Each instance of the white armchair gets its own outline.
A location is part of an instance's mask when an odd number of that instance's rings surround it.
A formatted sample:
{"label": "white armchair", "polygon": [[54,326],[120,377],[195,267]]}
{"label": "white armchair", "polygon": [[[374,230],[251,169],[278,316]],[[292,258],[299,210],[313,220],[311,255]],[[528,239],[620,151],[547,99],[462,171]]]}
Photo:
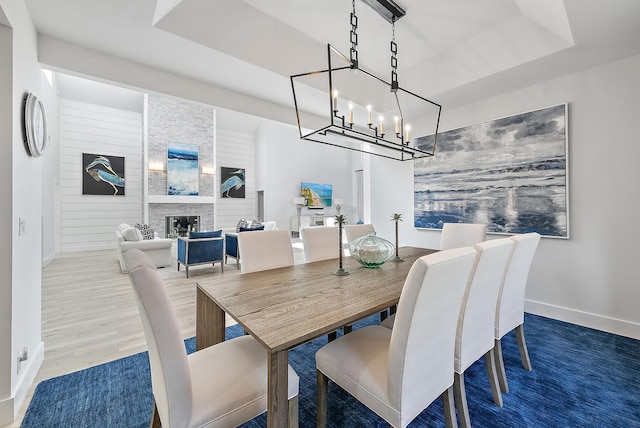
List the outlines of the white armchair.
{"label": "white armchair", "polygon": [[145,240],[138,229],[128,224],[123,223],[119,225],[115,232],[116,240],[116,254],[123,274],[128,272],[127,266],[124,258],[124,254],[131,249],[137,249],[142,251],[149,257],[156,267],[166,267],[171,266],[172,256],[172,249],[173,239],[157,238]]}

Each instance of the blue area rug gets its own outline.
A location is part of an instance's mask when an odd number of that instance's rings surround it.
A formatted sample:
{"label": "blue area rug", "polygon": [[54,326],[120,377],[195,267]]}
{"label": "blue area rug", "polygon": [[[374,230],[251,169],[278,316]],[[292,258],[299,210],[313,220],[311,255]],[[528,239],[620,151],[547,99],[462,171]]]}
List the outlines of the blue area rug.
{"label": "blue area rug", "polygon": [[[525,330],[533,371],[528,373],[522,368],[514,334],[510,333],[502,341],[510,393],[503,394],[504,408],[497,408],[493,402],[482,359],[467,370],[465,379],[471,421],[475,428],[490,427],[640,427],[640,341],[622,337],[537,316],[526,314]],[[66,427],[148,427],[153,404],[148,357],[145,352],[77,372],[41,382],[37,387],[22,424],[23,428]],[[291,350],[289,354],[290,363],[300,376],[300,427],[314,427],[316,418],[315,369],[315,353],[327,340],[322,337]],[[338,387],[330,382],[328,408],[328,427],[386,427],[386,423]],[[411,423],[411,427],[445,427],[441,403],[438,399]],[[250,428],[267,426],[263,415],[243,425]],[[242,333],[238,325],[227,329],[228,339]],[[357,328],[378,321],[373,317],[353,325]],[[188,352],[194,352],[194,338],[185,341]]]}

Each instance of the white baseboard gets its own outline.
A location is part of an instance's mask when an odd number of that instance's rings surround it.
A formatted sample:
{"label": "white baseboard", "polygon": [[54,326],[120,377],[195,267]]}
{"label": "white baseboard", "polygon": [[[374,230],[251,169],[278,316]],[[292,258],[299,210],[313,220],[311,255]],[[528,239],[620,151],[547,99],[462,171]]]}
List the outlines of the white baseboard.
{"label": "white baseboard", "polygon": [[640,324],[628,321],[603,316],[540,302],[529,300],[525,300],[525,311],[529,313],[563,321],[595,329],[602,331],[636,339],[640,339]]}
{"label": "white baseboard", "polygon": [[14,389],[10,398],[0,402],[0,427],[12,423],[16,416],[21,409],[39,370],[43,362],[44,356],[44,342],[40,342],[39,346],[31,355],[25,364],[21,368],[22,374],[19,378],[18,383]]}
{"label": "white baseboard", "polygon": [[14,399],[15,398],[11,397],[0,401],[0,426],[10,425],[15,419],[14,410]]}
{"label": "white baseboard", "polygon": [[46,266],[54,260],[55,260],[56,256],[56,253],[53,253],[43,259],[42,262],[42,268],[46,267]]}

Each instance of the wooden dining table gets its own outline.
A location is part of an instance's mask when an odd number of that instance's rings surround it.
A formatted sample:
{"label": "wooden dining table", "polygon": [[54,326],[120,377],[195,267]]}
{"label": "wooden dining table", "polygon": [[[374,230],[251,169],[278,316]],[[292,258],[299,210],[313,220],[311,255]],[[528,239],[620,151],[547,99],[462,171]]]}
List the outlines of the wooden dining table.
{"label": "wooden dining table", "polygon": [[282,427],[288,424],[288,350],[303,343],[334,331],[397,304],[406,278],[411,266],[416,259],[437,251],[423,248],[401,247],[398,252],[405,262],[388,262],[378,268],[372,269],[364,268],[352,257],[344,257],[343,266],[350,275],[338,276],[332,274],[338,267],[338,259],[334,259],[226,277],[197,280],[196,322],[196,348],[200,349],[225,341],[225,312],[268,350],[268,388],[267,419],[269,427]]}

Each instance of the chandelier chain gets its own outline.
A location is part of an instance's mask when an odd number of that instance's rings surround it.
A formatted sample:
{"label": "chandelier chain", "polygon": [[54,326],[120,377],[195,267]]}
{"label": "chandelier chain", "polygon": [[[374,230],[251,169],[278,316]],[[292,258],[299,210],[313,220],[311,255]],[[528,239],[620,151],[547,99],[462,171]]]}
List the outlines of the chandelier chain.
{"label": "chandelier chain", "polygon": [[392,23],[392,39],[390,44],[391,58],[391,91],[396,92],[399,87],[397,76],[397,45],[395,41],[395,18],[393,18]]}
{"label": "chandelier chain", "polygon": [[351,68],[356,69],[358,68],[358,54],[357,50],[358,40],[357,32],[358,20],[355,9],[355,0],[352,0],[352,11],[350,17],[351,30],[350,35],[350,40],[351,44],[350,53]]}

